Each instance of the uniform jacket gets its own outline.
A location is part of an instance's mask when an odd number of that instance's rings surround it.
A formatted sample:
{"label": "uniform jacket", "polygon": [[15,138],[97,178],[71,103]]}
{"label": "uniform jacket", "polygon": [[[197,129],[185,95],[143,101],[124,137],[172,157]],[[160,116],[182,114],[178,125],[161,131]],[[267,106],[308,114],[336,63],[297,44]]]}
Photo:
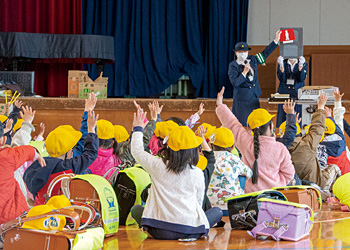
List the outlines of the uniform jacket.
{"label": "uniform jacket", "polygon": [[[305,62],[301,71],[299,71],[299,67],[298,62],[295,66],[292,72],[291,67],[287,62],[287,60],[284,60],[284,72],[282,73],[278,64],[277,69],[277,75],[280,82],[279,85],[277,92],[281,94],[289,94],[291,98],[297,98],[298,94],[298,89],[305,86],[305,80],[307,76],[308,70],[308,64],[306,63]],[[294,81],[294,85],[287,85],[287,79],[293,79]]]}
{"label": "uniform jacket", "polygon": [[[259,98],[262,93],[259,83],[258,76],[258,61],[256,57],[251,55],[246,59],[250,60],[251,67],[254,71],[254,77],[252,81],[250,81],[247,76],[246,78],[242,73],[245,65],[239,65],[235,60],[230,63],[229,66],[228,74],[230,81],[233,86],[233,106],[232,111],[244,127],[246,125],[247,117],[253,110],[260,107],[259,102]],[[266,58],[279,46],[273,41],[263,50],[262,55]]]}
{"label": "uniform jacket", "polygon": [[[246,193],[268,189],[279,186],[286,186],[294,176],[295,171],[291,159],[290,155],[286,147],[281,143],[276,141],[275,137],[259,136],[260,146],[260,152],[258,160],[259,173],[258,182],[257,184],[252,184],[251,179],[246,182],[245,193]],[[233,132],[235,140],[235,146],[239,149],[242,154],[242,161],[252,169],[255,160],[254,155],[254,141],[253,137],[239,122],[226,105],[222,104],[216,108],[216,113],[223,126],[229,129]]]}
{"label": "uniform jacket", "polygon": [[214,170],[215,159],[214,152],[212,151],[203,151],[203,154],[206,158],[208,162],[206,167],[203,171],[205,184],[205,193],[202,207],[204,211],[206,211],[212,207],[209,199],[207,195],[207,192],[210,181]]}
{"label": "uniform jacket", "polygon": [[86,168],[87,168],[94,162],[97,157],[98,153],[99,141],[97,135],[94,133],[88,133],[85,140],[84,149],[83,153],[79,156],[64,160],[56,158],[49,157],[45,157],[46,165],[44,168],[39,165],[38,161],[35,161],[25,172],[23,178],[26,184],[28,189],[33,195],[35,198],[38,191],[45,186],[50,177],[51,174],[53,174],[70,170],[75,174],[82,174]]}
{"label": "uniform jacket", "polygon": [[325,118],[325,114],[324,110],[318,110],[313,114],[311,124],[309,129],[309,133],[302,137],[296,137],[289,149],[296,172],[301,179],[309,181],[315,183],[320,186],[321,184],[321,169],[316,155],[318,146],[322,137],[324,130]]}
{"label": "uniform jacket", "polygon": [[28,206],[25,198],[20,188],[18,183],[14,177],[14,172],[20,167],[27,161],[33,160],[35,156],[35,151],[33,147],[29,146],[21,146],[13,148],[5,148],[0,150],[0,170],[1,174],[0,181],[0,224],[4,223],[10,220],[12,220],[21,215],[23,212],[28,211]]}

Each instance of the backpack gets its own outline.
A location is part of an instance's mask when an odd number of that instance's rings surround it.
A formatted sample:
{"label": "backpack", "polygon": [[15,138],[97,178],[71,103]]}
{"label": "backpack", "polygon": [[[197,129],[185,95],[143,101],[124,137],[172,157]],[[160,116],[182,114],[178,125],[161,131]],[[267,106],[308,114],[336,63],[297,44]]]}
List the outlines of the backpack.
{"label": "backpack", "polygon": [[135,205],[142,205],[141,196],[142,191],[152,182],[149,175],[140,165],[136,165],[133,167],[129,168],[119,171],[116,181],[114,185],[114,190],[118,200],[119,206],[119,221],[120,225],[130,225],[135,223],[135,220],[131,217],[130,212],[131,208]]}

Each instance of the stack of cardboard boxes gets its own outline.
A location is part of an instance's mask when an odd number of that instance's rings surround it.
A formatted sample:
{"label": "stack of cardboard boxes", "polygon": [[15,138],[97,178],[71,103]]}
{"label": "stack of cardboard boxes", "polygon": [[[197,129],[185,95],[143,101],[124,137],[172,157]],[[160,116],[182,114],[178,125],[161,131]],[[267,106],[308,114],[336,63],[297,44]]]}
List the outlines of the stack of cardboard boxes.
{"label": "stack of cardboard boxes", "polygon": [[94,82],[88,75],[88,71],[87,71],[72,70],[68,72],[68,97],[71,98],[87,98],[89,94],[90,93],[94,92],[95,93],[97,98],[107,98],[107,93],[108,77],[102,77],[102,73]]}

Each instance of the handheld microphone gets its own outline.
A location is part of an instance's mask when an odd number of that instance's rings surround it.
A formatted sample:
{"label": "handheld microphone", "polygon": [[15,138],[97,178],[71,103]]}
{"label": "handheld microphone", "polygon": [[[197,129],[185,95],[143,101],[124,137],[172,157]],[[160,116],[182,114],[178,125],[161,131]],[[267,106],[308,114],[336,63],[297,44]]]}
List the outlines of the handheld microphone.
{"label": "handheld microphone", "polygon": [[[246,76],[248,77],[252,76],[252,73],[250,69],[249,70]],[[250,63],[246,60],[244,60],[244,62],[245,64]]]}

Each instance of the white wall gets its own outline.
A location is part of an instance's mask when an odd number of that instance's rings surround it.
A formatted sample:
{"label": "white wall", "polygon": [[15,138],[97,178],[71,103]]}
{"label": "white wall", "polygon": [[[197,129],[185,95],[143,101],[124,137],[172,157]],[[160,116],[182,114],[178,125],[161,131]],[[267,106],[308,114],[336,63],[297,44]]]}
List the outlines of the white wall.
{"label": "white wall", "polygon": [[350,0],[249,0],[248,27],[248,32],[247,41],[249,45],[266,45],[274,39],[276,31],[281,27],[303,27],[304,34],[303,35],[304,45],[350,45]]}

